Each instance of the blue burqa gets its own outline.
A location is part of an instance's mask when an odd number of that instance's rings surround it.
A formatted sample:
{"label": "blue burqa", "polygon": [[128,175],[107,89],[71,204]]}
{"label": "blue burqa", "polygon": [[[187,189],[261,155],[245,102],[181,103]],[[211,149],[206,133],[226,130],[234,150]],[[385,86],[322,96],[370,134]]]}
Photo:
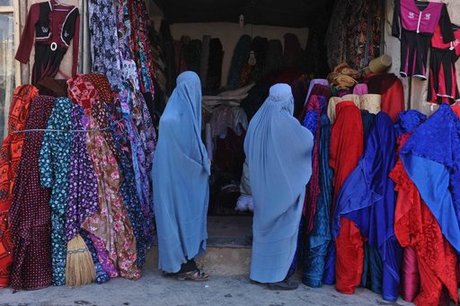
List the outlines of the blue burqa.
{"label": "blue burqa", "polygon": [[436,112],[426,121],[417,128],[400,152],[400,157],[407,173],[418,189],[422,198],[439,223],[442,233],[459,254],[460,252],[460,148],[460,120],[448,104],[442,104]]}
{"label": "blue burqa", "polygon": [[207,235],[206,219],[208,206],[210,164],[205,147],[201,138],[201,86],[199,78],[196,73],[188,71],[180,74],[177,79],[177,85],[168,102],[160,121],[158,142],[154,158],[154,167],[152,171],[153,181],[155,217],[157,229],[159,256],[159,269],[169,273],[178,272],[182,264],[205,251]]}
{"label": "blue burqa", "polygon": [[[337,237],[340,230],[340,218],[344,217],[353,221],[368,240],[369,246],[378,250],[383,265],[382,270],[382,295],[385,300],[394,301],[398,298],[399,275],[402,250],[394,234],[394,214],[396,201],[393,181],[388,177],[395,164],[396,134],[391,118],[383,111],[376,115],[375,124],[367,140],[365,152],[358,165],[349,176],[342,187],[338,197],[337,208],[333,224],[333,236]],[[373,288],[381,287],[374,284]]]}
{"label": "blue burqa", "polygon": [[294,104],[290,86],[286,84],[276,84],[270,88],[269,96],[250,122],[244,144],[252,193],[254,201],[253,241],[250,278],[261,283],[269,283],[281,281],[286,277],[296,251],[298,232],[304,201],[305,187],[310,178],[312,169],[311,162],[311,153],[313,146],[313,135],[293,117]]}

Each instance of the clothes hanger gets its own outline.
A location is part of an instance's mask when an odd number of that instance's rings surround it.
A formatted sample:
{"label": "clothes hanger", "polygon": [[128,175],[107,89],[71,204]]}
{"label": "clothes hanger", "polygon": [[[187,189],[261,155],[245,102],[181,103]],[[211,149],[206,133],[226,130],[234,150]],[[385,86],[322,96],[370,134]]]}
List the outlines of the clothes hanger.
{"label": "clothes hanger", "polygon": [[[62,0],[54,0],[54,5],[55,7],[60,6],[68,7],[72,7],[72,5],[64,3]],[[57,8],[53,8],[53,10],[58,11],[67,12],[69,11],[68,8],[63,9]]]}

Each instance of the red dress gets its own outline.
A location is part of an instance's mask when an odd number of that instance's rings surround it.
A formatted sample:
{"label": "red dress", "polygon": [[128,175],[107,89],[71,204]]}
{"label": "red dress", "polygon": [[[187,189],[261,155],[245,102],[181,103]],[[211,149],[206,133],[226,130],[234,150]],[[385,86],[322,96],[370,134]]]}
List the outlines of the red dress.
{"label": "red dress", "polygon": [[[364,133],[360,109],[351,101],[345,101],[337,104],[336,109],[337,117],[332,129],[330,147],[330,165],[334,172],[333,180],[334,192],[334,204],[332,213],[334,213],[336,200],[341,187],[348,176],[357,165],[360,158],[363,153],[364,147],[363,141]],[[363,247],[364,239],[356,225],[351,221],[345,218],[341,218],[340,232],[336,240],[336,247],[337,251],[336,260],[336,289],[343,293],[352,294],[361,281],[361,276],[363,271],[364,251]]]}
{"label": "red dress", "polygon": [[10,227],[8,217],[8,213],[12,202],[13,188],[16,177],[25,137],[25,133],[14,133],[17,131],[24,130],[32,101],[37,96],[38,90],[32,85],[19,86],[15,89],[9,114],[8,135],[3,142],[0,152],[0,288],[9,286],[10,269],[13,259],[13,246]]}
{"label": "red dress", "polygon": [[[411,180],[405,170],[402,163],[399,159],[390,176],[395,182],[398,194],[395,213],[395,223],[394,227],[396,236],[402,247],[412,247],[415,251],[417,258],[417,263],[420,276],[420,290],[414,301],[416,305],[424,306],[431,305],[435,306],[440,305],[444,286],[457,305],[458,300],[456,266],[457,264],[457,256],[453,248],[443,236],[436,219],[421,198],[417,188]],[[400,149],[411,135],[407,133],[400,136],[399,143]]]}
{"label": "red dress", "polygon": [[48,1],[35,3],[31,5],[15,58],[22,63],[28,63],[32,49],[35,45],[34,65],[32,72],[32,84],[36,84],[45,77],[55,77],[59,70],[60,65],[73,39],[72,54],[72,76],[76,75],[78,63],[79,41],[80,19],[79,11],[77,7],[70,5],[62,4],[55,0]]}

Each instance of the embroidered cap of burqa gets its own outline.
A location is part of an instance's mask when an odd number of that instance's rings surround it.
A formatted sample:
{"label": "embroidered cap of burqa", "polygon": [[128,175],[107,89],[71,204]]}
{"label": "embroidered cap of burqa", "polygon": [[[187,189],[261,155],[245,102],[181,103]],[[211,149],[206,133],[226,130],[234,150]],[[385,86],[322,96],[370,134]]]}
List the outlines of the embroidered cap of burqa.
{"label": "embroidered cap of burqa", "polygon": [[154,158],[154,166],[152,172],[153,179],[154,205],[159,251],[159,269],[170,273],[179,271],[182,263],[199,255],[205,251],[207,235],[206,223],[209,195],[209,184],[210,164],[205,147],[201,138],[202,117],[201,112],[201,86],[199,77],[196,73],[188,71],[180,74],[177,79],[177,85],[168,102],[160,121],[159,138]]}
{"label": "embroidered cap of burqa", "polygon": [[290,86],[286,84],[276,84],[270,88],[269,96],[249,124],[244,146],[249,170],[249,179],[254,200],[253,243],[250,278],[256,281],[264,283],[281,281],[285,278],[295,254],[297,243],[298,229],[302,212],[306,185],[310,178],[312,170],[311,161],[311,153],[313,145],[313,135],[293,117],[294,104]]}

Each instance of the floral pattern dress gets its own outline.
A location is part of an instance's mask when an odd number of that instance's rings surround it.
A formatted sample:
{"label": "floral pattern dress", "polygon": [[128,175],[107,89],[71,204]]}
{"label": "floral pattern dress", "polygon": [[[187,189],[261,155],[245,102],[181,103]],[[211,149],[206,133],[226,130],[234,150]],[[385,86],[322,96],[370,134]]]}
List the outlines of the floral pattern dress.
{"label": "floral pattern dress", "polygon": [[102,73],[106,75],[112,85],[116,87],[120,84],[122,79],[121,72],[121,63],[117,29],[117,17],[114,1],[110,0],[88,0],[89,20],[89,28],[91,40],[92,71]]}
{"label": "floral pattern dress", "polygon": [[87,141],[87,148],[97,175],[99,202],[99,210],[93,215],[86,219],[82,227],[101,240],[104,244],[108,252],[109,258],[116,266],[119,270],[121,276],[130,279],[138,279],[140,276],[140,271],[136,264],[137,257],[136,248],[136,242],[133,230],[123,198],[119,192],[123,179],[116,158],[112,135],[109,130],[105,130],[109,125],[109,118],[105,102],[97,102],[92,104],[91,109],[91,114],[89,127],[92,129],[101,129],[101,131],[95,131],[89,134]]}
{"label": "floral pattern dress", "polygon": [[66,228],[66,213],[69,189],[70,160],[71,156],[73,133],[69,130],[72,130],[72,121],[71,116],[73,103],[67,98],[58,98],[48,122],[47,129],[44,136],[39,158],[40,180],[43,187],[52,189],[50,204],[52,212],[51,216],[52,224],[52,234],[51,232],[52,246],[53,284],[57,286],[65,285],[65,274],[67,251]]}
{"label": "floral pattern dress", "polygon": [[73,135],[69,179],[69,195],[66,213],[66,231],[67,241],[69,241],[78,235],[83,221],[93,214],[98,210],[98,191],[96,174],[88,154],[86,145],[87,135],[84,128],[83,122],[90,120],[84,116],[82,107],[74,104],[72,108],[71,118],[74,131]]}

